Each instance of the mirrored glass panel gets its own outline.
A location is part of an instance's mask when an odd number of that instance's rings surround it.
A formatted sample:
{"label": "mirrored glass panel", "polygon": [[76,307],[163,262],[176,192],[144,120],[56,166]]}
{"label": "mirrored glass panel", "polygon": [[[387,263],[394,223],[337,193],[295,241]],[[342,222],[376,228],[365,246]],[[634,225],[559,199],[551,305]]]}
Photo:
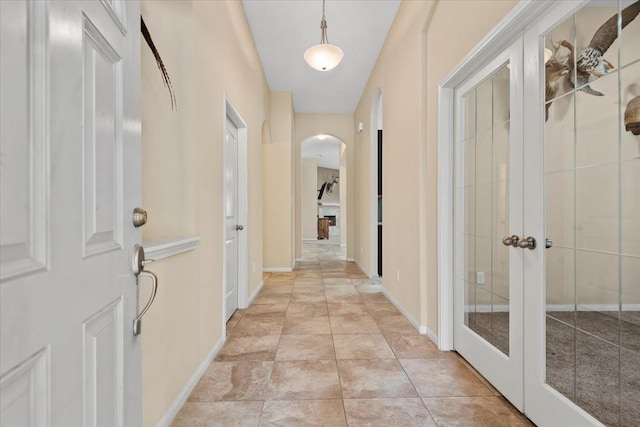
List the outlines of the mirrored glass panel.
{"label": "mirrored glass panel", "polygon": [[546,382],[607,426],[637,426],[640,416],[640,252],[640,113],[633,113],[636,101],[640,108],[640,2],[593,1],[546,34],[544,46],[552,52],[545,66],[546,103],[545,108],[545,226],[549,246],[546,250]]}
{"label": "mirrored glass panel", "polygon": [[506,65],[464,97],[463,155],[464,159],[463,171],[465,258],[465,325],[508,356],[509,353],[509,249],[502,244],[502,238],[508,234],[509,194],[509,173],[510,91],[509,70]]}

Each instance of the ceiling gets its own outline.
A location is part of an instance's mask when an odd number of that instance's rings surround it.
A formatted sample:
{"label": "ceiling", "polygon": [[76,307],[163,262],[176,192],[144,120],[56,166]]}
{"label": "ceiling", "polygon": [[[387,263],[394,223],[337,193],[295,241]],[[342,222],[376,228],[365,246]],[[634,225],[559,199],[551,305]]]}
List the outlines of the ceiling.
{"label": "ceiling", "polygon": [[321,34],[322,0],[243,0],[243,5],[265,73],[270,89],[274,91],[291,91],[296,113],[353,113],[356,107],[399,6],[399,0],[327,0],[325,12],[329,42],[340,47],[344,53],[343,61],[333,70],[322,72],[311,69],[303,59],[304,52],[311,46],[319,43]]}
{"label": "ceiling", "polygon": [[340,145],[342,142],[338,139],[329,135],[319,135],[303,141],[301,151],[301,158],[316,158],[318,167],[334,169],[339,169],[340,159]]}

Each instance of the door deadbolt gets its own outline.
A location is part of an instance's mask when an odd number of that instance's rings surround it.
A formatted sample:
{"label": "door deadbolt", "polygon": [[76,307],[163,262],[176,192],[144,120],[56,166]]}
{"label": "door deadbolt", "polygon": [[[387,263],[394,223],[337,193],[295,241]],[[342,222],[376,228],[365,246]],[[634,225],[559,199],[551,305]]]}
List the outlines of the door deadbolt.
{"label": "door deadbolt", "polygon": [[143,208],[136,207],[133,211],[133,216],[132,218],[133,224],[136,228],[145,225],[147,221],[148,217],[146,210],[142,209]]}

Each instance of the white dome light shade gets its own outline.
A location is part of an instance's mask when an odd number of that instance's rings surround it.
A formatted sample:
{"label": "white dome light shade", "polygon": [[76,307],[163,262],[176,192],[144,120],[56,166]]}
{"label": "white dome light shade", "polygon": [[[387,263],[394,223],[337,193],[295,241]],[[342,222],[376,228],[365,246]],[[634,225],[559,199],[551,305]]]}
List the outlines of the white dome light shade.
{"label": "white dome light shade", "polygon": [[336,67],[341,61],[344,55],[343,51],[337,46],[330,44],[318,44],[307,49],[304,55],[305,60],[309,66],[319,71],[328,71]]}

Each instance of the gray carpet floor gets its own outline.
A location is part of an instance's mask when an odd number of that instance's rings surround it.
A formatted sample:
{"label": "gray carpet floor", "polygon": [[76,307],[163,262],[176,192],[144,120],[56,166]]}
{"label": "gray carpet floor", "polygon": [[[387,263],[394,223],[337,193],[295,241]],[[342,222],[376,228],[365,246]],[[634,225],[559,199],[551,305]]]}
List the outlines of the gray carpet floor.
{"label": "gray carpet floor", "polygon": [[[607,426],[618,427],[640,427],[640,312],[607,312],[582,311],[578,312],[547,312],[547,383],[566,396]],[[469,313],[468,326],[507,355],[508,353],[508,313]]]}

